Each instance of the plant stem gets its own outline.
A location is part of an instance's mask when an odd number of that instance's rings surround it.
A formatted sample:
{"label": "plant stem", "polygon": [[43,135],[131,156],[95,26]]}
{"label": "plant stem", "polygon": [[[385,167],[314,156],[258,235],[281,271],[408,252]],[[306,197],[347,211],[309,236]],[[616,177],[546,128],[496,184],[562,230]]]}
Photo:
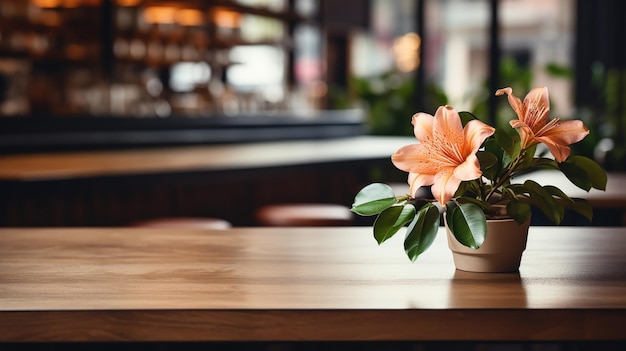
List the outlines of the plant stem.
{"label": "plant stem", "polygon": [[526,148],[520,152],[520,153],[510,165],[507,170],[505,174],[501,177],[497,179],[497,180],[485,198],[485,201],[488,202],[490,198],[491,198],[498,188],[500,188],[511,176],[519,164],[524,158],[526,154]]}
{"label": "plant stem", "polygon": [[409,195],[404,195],[396,197],[396,202],[398,203],[406,201],[411,199],[413,198]]}

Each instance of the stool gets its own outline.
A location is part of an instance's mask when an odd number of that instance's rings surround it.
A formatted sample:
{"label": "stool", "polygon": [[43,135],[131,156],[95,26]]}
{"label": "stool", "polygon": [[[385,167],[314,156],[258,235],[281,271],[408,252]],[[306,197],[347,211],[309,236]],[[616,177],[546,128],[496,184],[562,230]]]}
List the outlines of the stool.
{"label": "stool", "polygon": [[163,217],[161,218],[157,218],[135,222],[130,226],[137,227],[164,228],[178,228],[201,229],[213,229],[222,230],[229,229],[232,225],[227,221],[219,218],[201,217]]}
{"label": "stool", "polygon": [[353,221],[353,213],[345,206],[334,204],[280,204],[263,206],[255,212],[255,218],[258,224],[264,226],[344,226],[351,225]]}

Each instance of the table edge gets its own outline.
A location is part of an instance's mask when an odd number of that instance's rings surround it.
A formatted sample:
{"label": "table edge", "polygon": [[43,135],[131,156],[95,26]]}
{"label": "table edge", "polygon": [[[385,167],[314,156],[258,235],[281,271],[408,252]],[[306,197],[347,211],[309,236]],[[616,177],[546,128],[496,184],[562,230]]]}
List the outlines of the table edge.
{"label": "table edge", "polygon": [[179,341],[435,341],[558,341],[626,340],[622,327],[626,321],[626,309],[477,309],[333,310],[252,310],[112,310],[78,311],[20,311],[0,312],[0,342],[152,341],[156,342]]}

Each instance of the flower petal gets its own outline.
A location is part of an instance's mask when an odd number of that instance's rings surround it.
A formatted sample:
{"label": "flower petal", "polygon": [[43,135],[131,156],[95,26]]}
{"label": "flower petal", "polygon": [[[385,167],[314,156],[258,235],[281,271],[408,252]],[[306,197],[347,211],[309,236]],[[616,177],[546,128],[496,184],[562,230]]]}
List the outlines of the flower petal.
{"label": "flower petal", "polygon": [[433,184],[435,177],[432,175],[412,173],[409,173],[408,179],[408,183],[410,186],[410,193],[414,198],[417,191],[421,186],[429,186]]}
{"label": "flower petal", "polygon": [[569,157],[571,150],[569,146],[561,144],[556,143],[551,139],[544,137],[536,138],[544,143],[548,148],[551,153],[559,163],[565,161]]}
{"label": "flower petal", "polygon": [[435,190],[434,196],[443,206],[451,199],[458,188],[462,180],[472,180],[481,176],[480,166],[476,156],[476,152],[484,140],[495,132],[495,129],[479,121],[473,121],[464,128],[458,113],[452,106],[440,106],[437,110],[434,117],[424,113],[418,113],[413,116],[414,133],[420,143],[405,146],[399,149],[392,155],[391,160],[396,167],[409,173],[408,184],[409,182],[413,195],[422,185],[432,185]]}
{"label": "flower petal", "polygon": [[537,137],[548,138],[552,140],[556,143],[563,145],[569,145],[577,142],[581,140],[586,137],[589,133],[589,131],[581,120],[572,120],[568,121],[559,121],[555,127],[548,130],[542,135]]}
{"label": "flower petal", "polygon": [[454,167],[448,167],[435,175],[433,184],[431,188],[431,191],[436,200],[443,206],[453,197],[461,182],[462,181],[454,176]]}
{"label": "flower petal", "polygon": [[547,87],[535,87],[526,96],[524,100],[524,116],[520,118],[536,132],[545,125],[548,119],[550,110],[548,90]]}
{"label": "flower petal", "polygon": [[418,141],[423,142],[421,143],[429,142],[429,140],[432,140],[433,132],[433,128],[434,118],[432,115],[420,112],[413,115],[412,119],[412,123],[414,127],[414,134]]}
{"label": "flower petal", "polygon": [[411,144],[402,147],[395,152],[391,157],[391,160],[395,167],[403,171],[411,173],[417,173],[432,174],[436,173],[436,166],[431,158],[429,157],[428,146],[423,144]]}
{"label": "flower petal", "polygon": [[517,128],[528,127],[527,124],[520,120],[512,120],[508,123],[512,126],[510,127]]}
{"label": "flower petal", "polygon": [[524,120],[524,113],[525,115],[524,107],[520,99],[513,95],[512,88],[506,87],[507,88],[498,89],[494,95],[499,96],[506,94],[510,105],[520,120]]}
{"label": "flower petal", "polygon": [[474,154],[480,147],[486,138],[494,134],[495,130],[496,129],[478,120],[470,120],[466,125],[464,129],[465,141],[466,145],[471,146],[471,153]]}
{"label": "flower petal", "polygon": [[471,154],[463,163],[455,168],[454,172],[454,176],[459,179],[463,181],[473,180],[479,178],[482,174],[479,161],[475,154]]}
{"label": "flower petal", "polygon": [[437,110],[434,117],[433,132],[435,140],[440,139],[450,140],[452,144],[461,145],[463,142],[463,126],[458,112],[452,106],[440,106]]}
{"label": "flower petal", "polygon": [[540,141],[536,140],[535,135],[532,129],[525,123],[519,120],[513,120],[509,122],[513,128],[517,128],[521,138],[521,149],[525,149],[531,146],[540,142]]}

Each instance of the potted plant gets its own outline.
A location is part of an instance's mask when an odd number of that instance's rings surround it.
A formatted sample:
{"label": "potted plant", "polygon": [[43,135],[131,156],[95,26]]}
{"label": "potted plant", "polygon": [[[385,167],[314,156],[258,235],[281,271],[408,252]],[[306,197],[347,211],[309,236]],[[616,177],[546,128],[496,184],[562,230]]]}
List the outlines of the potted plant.
{"label": "potted plant", "polygon": [[[443,210],[449,245],[453,252],[455,264],[458,269],[473,271],[513,271],[518,269],[531,215],[531,206],[538,208],[555,224],[561,224],[567,207],[591,220],[593,208],[583,199],[571,198],[556,186],[540,184],[533,180],[515,183],[516,176],[539,169],[553,169],[561,171],[573,184],[587,191],[593,188],[605,190],[607,179],[605,171],[594,161],[583,156],[570,156],[570,145],[583,139],[590,132],[580,120],[549,119],[549,97],[547,87],[536,87],[528,93],[523,102],[514,95],[511,88],[499,89],[495,95],[505,95],[518,118],[510,121],[511,128],[496,129],[482,122],[468,112],[458,113],[452,106],[440,106],[434,116],[424,113],[417,113],[411,118],[417,143],[404,146],[392,154],[391,161],[398,169],[408,172],[409,194],[396,196],[390,186],[382,183],[371,183],[356,194],[351,211],[363,216],[377,216],[373,226],[374,236],[380,245],[408,224],[404,245],[406,254],[414,262],[432,243],[440,226],[440,209]],[[416,197],[417,189],[430,185],[433,199]],[[503,255],[506,262],[493,266],[487,259]],[[547,147],[551,157],[538,151],[538,144]],[[513,248],[515,241],[521,247]]]}

